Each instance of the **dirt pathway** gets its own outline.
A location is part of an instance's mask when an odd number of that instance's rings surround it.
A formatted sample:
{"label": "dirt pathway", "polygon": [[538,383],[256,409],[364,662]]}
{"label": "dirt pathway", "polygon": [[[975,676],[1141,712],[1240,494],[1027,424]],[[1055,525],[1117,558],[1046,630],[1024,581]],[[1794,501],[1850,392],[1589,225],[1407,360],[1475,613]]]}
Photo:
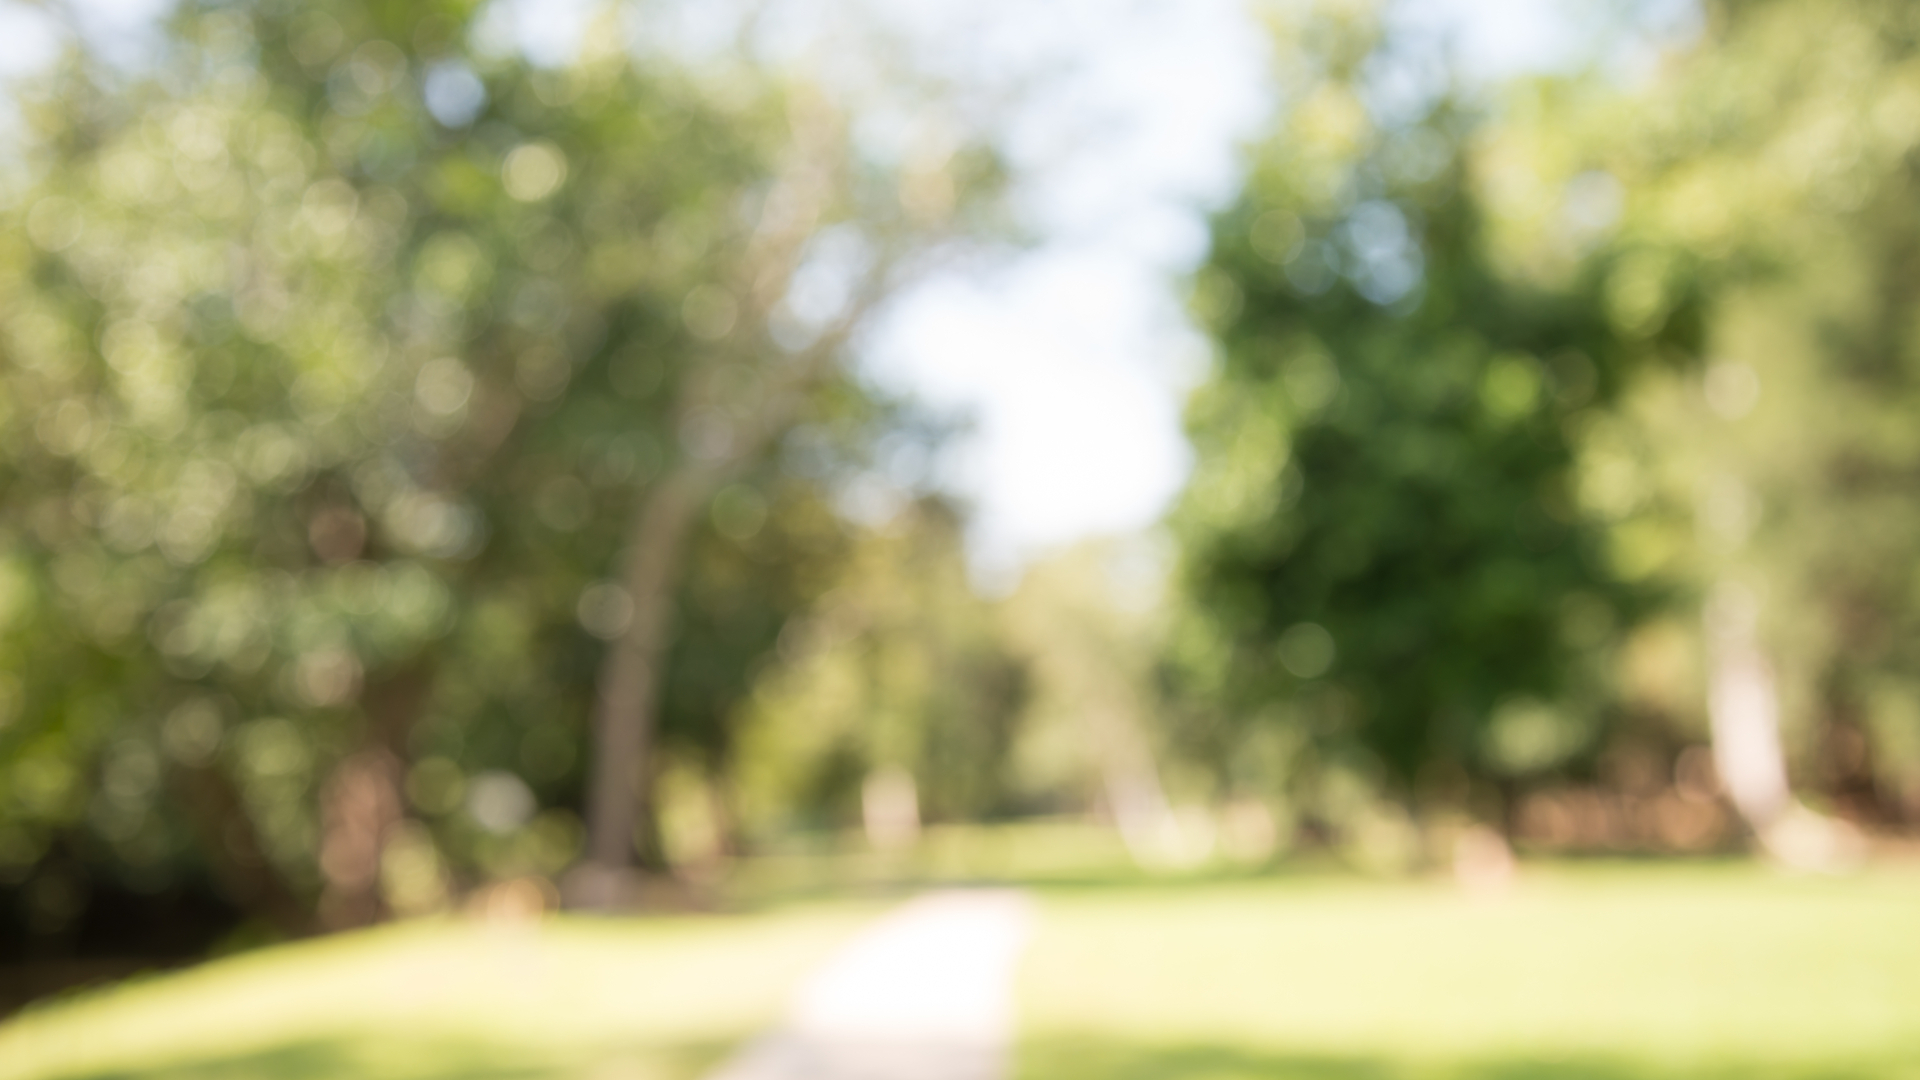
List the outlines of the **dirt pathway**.
{"label": "dirt pathway", "polygon": [[958,890],[925,895],[903,906],[860,935],[803,984],[782,1026],[743,1049],[708,1080],[1003,1080],[1008,1075],[1013,1028],[1012,982],[1032,918],[1027,898],[1010,891]]}

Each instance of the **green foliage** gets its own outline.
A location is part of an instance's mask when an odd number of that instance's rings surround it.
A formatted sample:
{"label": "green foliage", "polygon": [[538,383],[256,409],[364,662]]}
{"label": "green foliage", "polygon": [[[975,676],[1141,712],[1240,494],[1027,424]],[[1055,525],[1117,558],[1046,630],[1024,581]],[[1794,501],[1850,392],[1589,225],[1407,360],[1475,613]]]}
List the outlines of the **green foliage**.
{"label": "green foliage", "polygon": [[1906,5],[1869,2],[1834,6],[1806,3],[1724,5],[1704,45],[1632,104],[1635,135],[1599,140],[1634,194],[1624,229],[1694,260],[1722,263],[1705,367],[1696,377],[1646,386],[1627,415],[1639,452],[1624,456],[1641,509],[1664,503],[1686,511],[1665,531],[1672,569],[1702,582],[1743,586],[1761,601],[1764,634],[1781,671],[1784,714],[1800,780],[1814,797],[1863,820],[1911,820],[1920,803],[1920,755],[1911,703],[1920,675],[1914,587],[1916,519],[1910,485],[1920,453],[1912,432],[1920,359],[1908,295],[1920,247],[1913,162],[1920,135],[1915,13]]}
{"label": "green foliage", "polygon": [[1088,541],[1041,559],[1027,570],[1015,592],[1000,605],[1004,634],[1031,667],[1033,688],[1016,754],[1013,778],[1030,806],[1057,812],[1099,808],[1112,815],[1129,791],[1157,790],[1162,779],[1155,762],[1169,734],[1156,718],[1155,669],[1164,645],[1166,553],[1143,537]]}
{"label": "green foliage", "polygon": [[1920,137],[1914,15],[1900,4],[1714,4],[1705,36],[1632,91],[1593,77],[1527,79],[1499,89],[1480,118],[1442,101],[1422,118],[1378,114],[1377,59],[1393,54],[1362,15],[1331,7],[1279,32],[1289,104],[1277,133],[1257,150],[1244,198],[1216,220],[1214,258],[1195,282],[1194,306],[1222,343],[1216,376],[1194,399],[1191,426],[1203,459],[1180,515],[1194,617],[1179,625],[1173,648],[1186,690],[1211,705],[1187,726],[1215,759],[1245,760],[1237,718],[1285,732],[1299,773],[1335,764],[1403,793],[1460,789],[1458,774],[1521,781],[1607,771],[1594,753],[1629,736],[1670,751],[1706,735],[1698,613],[1635,627],[1656,603],[1730,587],[1759,599],[1798,789],[1859,821],[1909,821],[1920,803],[1912,538],[1914,330],[1905,295],[1916,257],[1912,162]]}
{"label": "green foliage", "polygon": [[1316,768],[1348,772],[1409,798],[1425,770],[1503,781],[1574,765],[1596,747],[1610,710],[1606,660],[1615,629],[1642,613],[1652,596],[1606,555],[1603,525],[1578,503],[1574,486],[1577,437],[1650,359],[1698,348],[1699,308],[1686,291],[1659,294],[1624,319],[1607,290],[1634,253],[1607,251],[1559,280],[1517,276],[1491,249],[1473,115],[1442,98],[1418,121],[1378,127],[1345,81],[1332,76],[1308,91],[1254,158],[1254,174],[1240,201],[1215,219],[1213,256],[1195,280],[1194,308],[1220,341],[1217,369],[1191,402],[1188,427],[1201,459],[1177,517],[1191,614],[1171,644],[1184,691],[1211,705],[1193,718],[1194,738],[1228,770],[1247,722],[1284,727],[1307,753],[1294,765],[1294,794],[1313,803]]}
{"label": "green foliage", "polygon": [[[752,262],[772,229],[791,232],[794,260],[811,258],[810,236],[830,228],[841,268],[877,257],[871,239],[907,216],[899,191],[812,174],[820,197],[800,208],[779,203],[778,177],[802,131],[829,160],[847,154],[822,103],[742,69],[718,88],[664,62],[634,63],[615,24],[597,26],[578,62],[551,69],[472,47],[465,4],[186,5],[150,67],[111,68],[78,51],[22,95],[22,163],[0,197],[0,621],[0,885],[22,885],[24,920],[38,933],[73,923],[90,877],[145,894],[213,877],[241,905],[310,907],[322,891],[374,874],[428,907],[464,880],[558,870],[572,859],[597,655],[625,617],[613,578],[635,501],[661,474],[688,462],[740,458],[739,473],[704,512],[678,599],[690,614],[667,673],[666,740],[688,753],[724,760],[737,699],[786,619],[820,592],[845,543],[828,492],[891,413],[828,363],[809,384],[781,382],[797,352],[835,352],[834,311],[794,311],[779,302],[794,267]],[[383,871],[381,839],[354,847],[355,797],[373,814],[413,814]],[[358,795],[348,764],[368,753],[392,796]],[[781,438],[809,423],[813,450]],[[759,403],[794,398],[769,422]]]}
{"label": "green foliage", "polygon": [[786,814],[807,825],[850,825],[859,820],[863,783],[881,770],[900,770],[912,779],[920,816],[931,822],[978,820],[1013,809],[1012,755],[1030,688],[1028,664],[1000,634],[993,607],[975,595],[967,579],[958,518],[952,508],[931,497],[909,504],[882,528],[861,539],[841,575],[813,613],[789,626],[780,643],[780,657],[757,689],[745,735],[750,748],[741,778],[749,823],[763,835],[777,828]]}

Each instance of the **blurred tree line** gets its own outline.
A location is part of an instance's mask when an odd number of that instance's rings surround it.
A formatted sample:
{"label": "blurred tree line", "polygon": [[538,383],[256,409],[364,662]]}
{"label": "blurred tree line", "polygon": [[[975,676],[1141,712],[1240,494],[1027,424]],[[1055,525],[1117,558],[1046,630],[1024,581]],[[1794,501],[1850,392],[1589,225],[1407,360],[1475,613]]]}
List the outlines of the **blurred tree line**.
{"label": "blurred tree line", "polygon": [[650,783],[668,757],[729,791],[746,692],[790,621],[843,577],[860,544],[835,501],[881,434],[911,430],[907,413],[853,379],[843,359],[868,313],[961,237],[996,233],[997,166],[989,147],[932,129],[892,159],[855,146],[840,109],[800,78],[740,65],[704,71],[634,52],[610,8],[573,62],[554,67],[476,45],[474,4],[186,4],[169,17],[154,57],[133,66],[106,63],[75,41],[50,74],[16,91],[25,129],[4,196],[0,418],[0,862],[9,944],[57,954],[80,937],[135,938],[215,896],[282,934],[441,908],[463,886],[516,874],[555,876],[582,859],[577,901],[618,903],[633,861],[664,858]]}
{"label": "blurred tree line", "polygon": [[[1495,822],[1522,839],[1564,846],[1691,849],[1738,839],[1720,782],[1765,841],[1790,808],[1785,789],[1765,795],[1770,738],[1798,800],[1862,826],[1908,825],[1920,776],[1912,677],[1911,387],[1917,364],[1909,306],[1917,22],[1903,4],[1706,3],[1701,35],[1634,87],[1596,70],[1467,92],[1430,49],[1353,4],[1293,7],[1277,19],[1283,105],[1277,127],[1253,148],[1243,196],[1214,219],[1213,255],[1194,281],[1193,308],[1219,341],[1218,362],[1188,414],[1200,464],[1174,522],[1181,540],[1183,612],[1169,639],[1168,674],[1189,754],[1214,762],[1219,781],[1292,806],[1319,833],[1349,843],[1448,820]],[[1735,773],[1759,771],[1762,796],[1743,799]]]}
{"label": "blurred tree line", "polygon": [[1151,544],[1085,545],[1034,568],[1011,597],[983,600],[967,579],[963,508],[929,491],[894,492],[883,514],[849,512],[888,455],[937,443],[941,427],[860,381],[846,357],[886,299],[952,253],[1010,237],[1006,180],[986,131],[930,122],[890,150],[860,141],[849,105],[801,76],[730,57],[694,65],[634,48],[610,7],[575,59],[553,66],[487,45],[468,2],[183,5],[144,61],[109,64],[79,45],[14,95],[23,120],[0,208],[0,940],[11,954],[130,949],[170,933],[198,948],[238,923],[288,935],[443,909],[490,880],[542,877],[585,906],[632,901],[636,867],[695,870],[782,834],[865,825],[874,844],[910,843],[921,824],[1091,810],[1116,824],[1142,862],[1190,864],[1212,843],[1253,862],[1316,841],[1396,866],[1474,821],[1542,846],[1707,850],[1740,838],[1713,762],[1729,760],[1712,687],[1737,683],[1773,705],[1796,798],[1870,828],[1906,825],[1920,809],[1911,474],[1913,153],[1920,136],[1916,17],[1894,2],[1708,3],[1703,33],[1635,85],[1598,71],[1468,85],[1437,50],[1364,5],[1300,3],[1271,10],[1277,110],[1192,282],[1192,311],[1217,348],[1188,412],[1196,471],[1169,523],[1175,573]]}

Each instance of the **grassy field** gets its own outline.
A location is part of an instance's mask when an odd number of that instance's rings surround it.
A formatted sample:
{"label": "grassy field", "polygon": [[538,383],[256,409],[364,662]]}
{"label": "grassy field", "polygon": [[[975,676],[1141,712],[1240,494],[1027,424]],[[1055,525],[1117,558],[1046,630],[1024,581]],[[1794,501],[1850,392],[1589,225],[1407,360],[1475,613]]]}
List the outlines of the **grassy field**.
{"label": "grassy field", "polygon": [[1043,895],[1042,924],[1023,973],[1021,1080],[1219,1080],[1274,1076],[1324,1080],[1519,1080],[1532,1077],[1580,1080],[1920,1080],[1920,874],[1886,871],[1848,879],[1784,878],[1757,866],[1615,866],[1531,868],[1511,895],[1475,899],[1443,883],[1415,885],[1317,879],[1248,881],[1191,887],[1054,890]]}
{"label": "grassy field", "polygon": [[[1843,879],[1786,878],[1749,865],[1615,865],[1529,867],[1509,895],[1473,898],[1442,882],[1373,882],[1324,874],[1154,883],[1123,875],[1057,874],[1034,883],[1041,919],[1018,986],[1020,1080],[1214,1080],[1282,1076],[1317,1080],[1920,1080],[1920,872],[1888,869]],[[886,905],[870,899],[805,901],[750,915],[490,923],[447,920],[279,947],[40,1006],[0,1027],[0,1080],[317,1080],[341,1076],[379,1080],[691,1080],[772,1019],[801,975]]]}
{"label": "grassy field", "polygon": [[29,1010],[0,1028],[0,1080],[431,1080],[575,1077],[597,1080],[693,1080],[735,1045],[776,1019],[794,982],[882,908],[865,900],[793,907],[762,915],[667,917],[644,920],[549,919],[542,923],[425,922],[263,950]]}

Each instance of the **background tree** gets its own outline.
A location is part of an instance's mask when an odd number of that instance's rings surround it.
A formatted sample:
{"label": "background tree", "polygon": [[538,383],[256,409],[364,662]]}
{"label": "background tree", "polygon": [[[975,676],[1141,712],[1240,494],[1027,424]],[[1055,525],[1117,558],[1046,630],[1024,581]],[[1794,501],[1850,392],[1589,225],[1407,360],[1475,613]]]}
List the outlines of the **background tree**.
{"label": "background tree", "polygon": [[1337,824],[1355,783],[1411,804],[1465,805],[1510,823],[1518,784],[1529,777],[1590,764],[1611,711],[1607,655],[1617,629],[1643,612],[1651,594],[1627,583],[1605,557],[1603,528],[1573,498],[1575,436],[1654,354],[1698,349],[1698,314],[1684,299],[1647,335],[1623,335],[1608,315],[1603,262],[1591,261],[1556,279],[1502,264],[1490,244],[1482,207],[1489,178],[1474,154],[1475,114],[1438,86],[1415,106],[1383,106],[1374,60],[1392,47],[1365,18],[1343,9],[1309,19],[1285,63],[1298,73],[1280,128],[1257,149],[1246,194],[1215,220],[1213,255],[1195,281],[1195,308],[1220,341],[1219,364],[1188,413],[1200,462],[1176,518],[1190,617],[1171,645],[1184,686],[1214,705],[1189,721],[1192,734],[1226,771],[1249,725],[1293,732],[1287,781],[1298,801]]}
{"label": "background tree", "polygon": [[[0,424],[0,764],[0,871],[21,901],[21,920],[49,949],[88,926],[86,894],[193,892],[201,880],[284,933],[443,904],[451,888],[496,874],[559,871],[581,848],[579,816],[596,635],[628,642],[649,625],[648,670],[662,662],[670,584],[708,620],[726,619],[715,572],[680,573],[689,544],[711,566],[770,542],[833,557],[829,488],[886,416],[837,364],[848,335],[921,237],[943,234],[978,159],[948,152],[922,163],[905,190],[886,169],[845,159],[831,110],[746,68],[719,82],[616,51],[623,35],[603,25],[578,61],[550,68],[474,46],[468,5],[185,5],[145,67],[115,67],[75,49],[52,76],[21,91],[23,168],[7,179]],[[777,620],[811,594],[809,562],[785,556],[726,652],[682,652],[677,701],[699,702],[699,684],[743,683]],[[718,706],[682,704],[687,728],[721,722]],[[805,419],[826,455],[782,438]],[[620,551],[656,578],[621,582]],[[627,747],[624,777],[644,766]]]}
{"label": "background tree", "polygon": [[1181,739],[1158,714],[1156,668],[1165,645],[1165,551],[1145,536],[1084,542],[1035,562],[999,608],[1006,641],[1023,656],[1032,674],[1032,694],[1023,720],[1013,776],[1031,806],[1058,814],[1094,812],[1112,822],[1136,860],[1149,867],[1190,864],[1199,848],[1175,816],[1168,788],[1190,805],[1201,804],[1214,793],[1179,783],[1180,758],[1165,751]]}
{"label": "background tree", "polygon": [[[1616,321],[1628,331],[1659,322],[1700,266],[1714,267],[1705,366],[1640,387],[1621,423],[1594,432],[1595,493],[1638,560],[1692,579],[1710,603],[1702,651],[1711,656],[1716,738],[1728,728],[1759,755],[1722,746],[1722,771],[1755,776],[1742,807],[1771,845],[1794,860],[1820,861],[1835,839],[1793,812],[1786,779],[1813,805],[1879,827],[1912,821],[1916,761],[1911,694],[1914,605],[1910,591],[1913,343],[1905,302],[1914,259],[1913,149],[1920,134],[1907,103],[1915,65],[1913,16],[1901,5],[1713,4],[1703,40],[1640,96],[1562,111],[1564,123],[1624,186],[1623,236],[1638,254],[1615,265],[1608,280]],[[1813,847],[1788,854],[1797,834]]]}
{"label": "background tree", "polygon": [[789,626],[781,638],[779,660],[758,687],[746,725],[742,782],[754,822],[765,836],[783,824],[846,825],[863,820],[879,841],[906,840],[918,823],[971,821],[1005,815],[1019,806],[1012,761],[1032,681],[1028,665],[1003,639],[993,607],[974,592],[967,577],[959,518],[952,506],[928,496],[904,505],[889,521],[862,538],[815,612]]}

